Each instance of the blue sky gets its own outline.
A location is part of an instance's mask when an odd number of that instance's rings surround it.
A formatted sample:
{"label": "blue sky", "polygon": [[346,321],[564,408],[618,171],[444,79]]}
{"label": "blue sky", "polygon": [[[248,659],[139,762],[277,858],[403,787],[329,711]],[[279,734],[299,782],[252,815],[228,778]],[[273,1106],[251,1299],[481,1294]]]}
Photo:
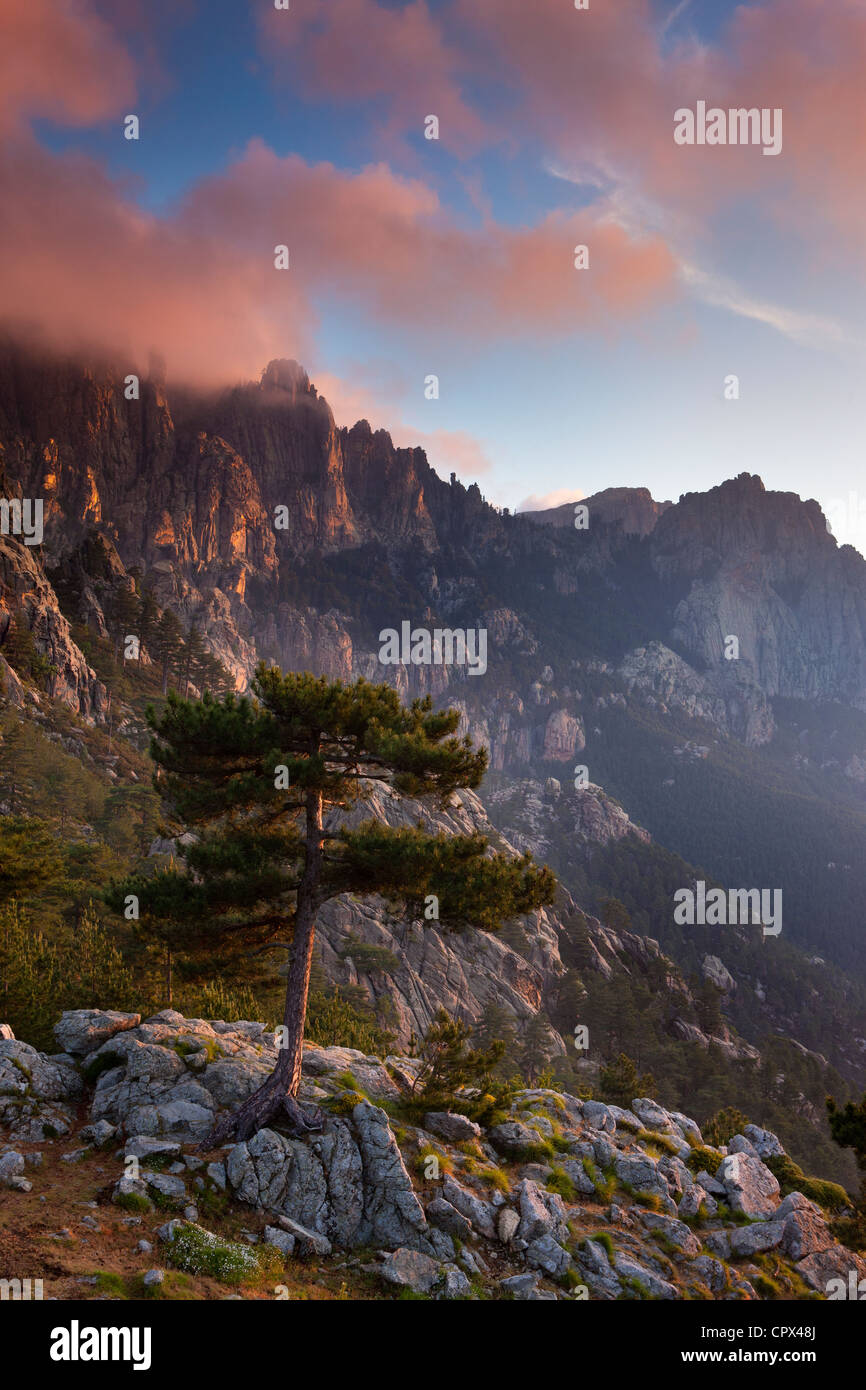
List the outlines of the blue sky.
{"label": "blue sky", "polygon": [[[494,501],[514,508],[528,498],[588,494],[606,486],[645,485],[659,498],[710,485],[747,468],[767,485],[816,497],[838,516],[839,501],[860,488],[866,442],[862,408],[864,208],[851,113],[856,112],[865,46],[863,10],[852,0],[591,0],[589,13],[570,14],[560,0],[293,0],[288,13],[262,0],[184,0],[180,6],[33,2],[17,60],[12,36],[5,62],[16,79],[3,114],[12,154],[35,164],[72,231],[61,298],[100,341],[125,335],[117,285],[103,294],[91,287],[97,245],[129,236],[155,282],[152,307],[129,294],[131,349],[158,346],[178,374],[212,373],[226,332],[225,376],[256,375],[268,355],[299,356],[331,400],[340,424],[363,413],[402,444],[421,442],[446,475],[452,467]],[[697,98],[785,110],[785,147],[779,159],[763,160],[759,149],[677,151],[672,140],[673,111]],[[570,319],[556,277],[557,236],[565,268],[578,235],[600,253],[604,273]],[[263,258],[284,223],[297,257],[284,313],[279,291],[248,261],[258,235]],[[20,245],[0,245],[22,285],[37,274],[21,196]],[[119,137],[123,115],[141,116],[141,140]],[[423,139],[423,116],[438,112],[443,137]],[[44,59],[27,86],[27,54],[41,45]],[[724,377],[739,376],[739,400],[724,400]],[[423,396],[428,373],[441,379],[438,400]],[[207,246],[199,284],[194,239]],[[87,168],[78,203],[74,170]],[[214,324],[213,298],[228,304]]]}

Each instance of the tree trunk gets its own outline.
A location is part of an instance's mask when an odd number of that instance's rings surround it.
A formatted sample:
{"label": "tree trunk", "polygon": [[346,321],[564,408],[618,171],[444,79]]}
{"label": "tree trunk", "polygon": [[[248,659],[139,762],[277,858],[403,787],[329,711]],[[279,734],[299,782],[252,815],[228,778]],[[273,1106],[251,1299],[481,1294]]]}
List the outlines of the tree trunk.
{"label": "tree trunk", "polygon": [[306,824],[305,867],[298,889],[295,928],[287,976],[282,1032],[276,1067],[271,1075],[236,1111],[220,1120],[200,1148],[205,1150],[218,1147],[232,1135],[236,1141],[242,1141],[264,1126],[280,1112],[295,1133],[302,1134],[321,1129],[321,1115],[318,1111],[312,1119],[307,1117],[296,1099],[300,1087],[304,1029],[314,943],[318,888],[321,875],[323,848],[322,793],[316,789],[306,793]]}

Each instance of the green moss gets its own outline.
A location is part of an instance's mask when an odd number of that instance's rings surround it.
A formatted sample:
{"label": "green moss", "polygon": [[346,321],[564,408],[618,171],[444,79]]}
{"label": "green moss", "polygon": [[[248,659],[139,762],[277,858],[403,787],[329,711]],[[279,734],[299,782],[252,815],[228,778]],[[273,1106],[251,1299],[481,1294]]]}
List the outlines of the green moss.
{"label": "green moss", "polygon": [[128,1192],[128,1193],[119,1194],[114,1200],[114,1204],[128,1211],[141,1213],[152,1210],[152,1204],[149,1199],[137,1193]]}

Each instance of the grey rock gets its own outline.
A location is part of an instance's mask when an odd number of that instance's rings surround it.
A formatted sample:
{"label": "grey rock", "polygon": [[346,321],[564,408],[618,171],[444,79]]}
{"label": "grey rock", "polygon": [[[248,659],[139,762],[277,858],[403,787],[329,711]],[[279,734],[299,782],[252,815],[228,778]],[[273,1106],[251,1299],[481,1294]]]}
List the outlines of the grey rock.
{"label": "grey rock", "polygon": [[471,1294],[471,1286],[467,1277],[457,1265],[452,1263],[447,1263],[443,1265],[444,1280],[441,1291],[442,1297],[449,1299],[463,1298]]}
{"label": "grey rock", "polygon": [[117,1203],[123,1198],[132,1196],[143,1199],[151,1206],[146,1184],[142,1179],[135,1179],[123,1176],[115,1183],[112,1193],[112,1202]]}
{"label": "grey rock", "polygon": [[586,1101],[583,1108],[583,1118],[590,1127],[601,1130],[612,1135],[616,1132],[617,1120],[608,1106],[596,1101]]}
{"label": "grey rock", "polygon": [[180,1155],[181,1149],[180,1141],[154,1136],[134,1134],[124,1142],[124,1155],[128,1157],[132,1156],[144,1161],[149,1158],[175,1157]]}
{"label": "grey rock", "polygon": [[225,1190],[227,1185],[226,1167],[224,1163],[215,1161],[209,1163],[206,1170],[207,1176],[220,1190]]}
{"label": "grey rock", "polygon": [[714,1293],[723,1292],[727,1287],[727,1276],[725,1266],[719,1261],[707,1256],[700,1255],[691,1262],[689,1268],[689,1273],[694,1276]]}
{"label": "grey rock", "polygon": [[562,1200],[556,1193],[548,1193],[532,1181],[524,1179],[517,1185],[516,1194],[519,1203],[520,1221],[517,1234],[520,1239],[530,1242],[541,1236],[549,1234],[559,1238],[567,1231],[566,1214]]}
{"label": "grey rock", "polygon": [[427,1220],[443,1231],[463,1241],[467,1240],[472,1232],[472,1226],[469,1220],[464,1216],[448,1201],[441,1197],[437,1197],[427,1205]]}
{"label": "grey rock", "polygon": [[431,1225],[428,1234],[428,1239],[431,1253],[439,1260],[445,1262],[452,1262],[455,1258],[456,1248],[454,1238],[446,1232]]}
{"label": "grey rock", "polygon": [[538,1132],[518,1121],[507,1121],[490,1129],[488,1133],[489,1140],[498,1152],[510,1157],[518,1158],[532,1153],[542,1141]]}
{"label": "grey rock", "polygon": [[561,1277],[571,1265],[571,1256],[550,1234],[544,1234],[531,1241],[526,1251],[526,1262],[534,1268],[539,1268],[552,1277]]}
{"label": "grey rock", "polygon": [[165,1199],[179,1204],[186,1198],[186,1185],[181,1179],[168,1173],[154,1172],[144,1169],[142,1173],[142,1177],[148,1189],[158,1193]]}
{"label": "grey rock", "polygon": [[744,1135],[753,1145],[759,1157],[763,1159],[784,1154],[783,1146],[776,1135],[770,1131],[766,1130],[754,1125],[744,1125]]}
{"label": "grey rock", "polygon": [[693,1256],[698,1255],[701,1249],[701,1243],[682,1221],[657,1213],[646,1211],[641,1213],[641,1222],[651,1231],[661,1233],[669,1243],[682,1253]]}
{"label": "grey rock", "polygon": [[87,1143],[96,1148],[103,1148],[117,1135],[117,1128],[106,1120],[100,1120],[95,1123],[89,1124],[83,1127],[80,1132],[80,1137]]}
{"label": "grey rock", "polygon": [[140,1022],[140,1015],[107,1010],[78,1010],[64,1012],[53,1030],[62,1051],[77,1056],[84,1056],[96,1050],[109,1039],[119,1033],[136,1027]]}
{"label": "grey rock", "polygon": [[143,1283],[145,1287],[152,1287],[161,1285],[165,1280],[165,1271],[156,1267],[147,1271],[143,1278]]}
{"label": "grey rock", "polygon": [[626,1280],[633,1279],[654,1297],[666,1300],[678,1298],[678,1292],[675,1286],[636,1260],[622,1253],[618,1253],[615,1260],[615,1269],[622,1279]]}
{"label": "grey rock", "polygon": [[582,1162],[577,1159],[560,1159],[559,1165],[569,1178],[578,1192],[585,1195],[595,1195],[595,1185],[585,1169]]}
{"label": "grey rock", "polygon": [[330,1255],[332,1248],[330,1241],[320,1233],[305,1226],[289,1217],[283,1215],[278,1218],[279,1228],[292,1235],[299,1246],[306,1252],[311,1251],[320,1256]]}
{"label": "grey rock", "polygon": [[668,1112],[656,1102],[649,1098],[637,1098],[632,1103],[631,1109],[638,1117],[646,1129],[662,1132],[669,1133],[675,1128],[674,1121]]}
{"label": "grey rock", "polygon": [[711,1176],[706,1170],[700,1170],[697,1175],[696,1182],[706,1192],[716,1197],[720,1197],[724,1198],[727,1194],[725,1185],[715,1177]]}
{"label": "grey rock", "polygon": [[23,1154],[11,1150],[0,1155],[0,1185],[11,1186],[11,1180],[16,1177],[23,1176],[25,1169],[25,1159]]}
{"label": "grey rock", "polygon": [[511,1276],[500,1281],[500,1288],[513,1295],[515,1301],[527,1301],[535,1291],[540,1277],[538,1273],[524,1273]]}
{"label": "grey rock", "polygon": [[388,1254],[380,1269],[381,1276],[388,1282],[399,1287],[407,1288],[417,1293],[430,1294],[441,1277],[440,1265],[436,1260],[416,1250],[405,1248],[399,1248]]}
{"label": "grey rock", "polygon": [[717,1205],[714,1198],[699,1185],[695,1184],[683,1194],[677,1208],[679,1217],[684,1220],[697,1218],[702,1205],[706,1217],[714,1216]]}
{"label": "grey rock", "polygon": [[[835,1243],[819,1210],[799,1207],[787,1212],[782,1223],[782,1249],[789,1258],[795,1261],[799,1261],[809,1256],[819,1254],[831,1247]],[[779,1223],[779,1212],[776,1212],[775,1223]]]}
{"label": "grey rock", "polygon": [[593,1156],[599,1168],[603,1171],[609,1170],[615,1163],[617,1151],[608,1138],[602,1137],[593,1142]]}
{"label": "grey rock", "polygon": [[795,1268],[810,1287],[824,1294],[828,1300],[835,1301],[855,1297],[861,1302],[863,1290],[859,1288],[860,1280],[866,1280],[866,1259],[842,1246],[835,1243],[823,1250],[814,1252],[797,1262]]}
{"label": "grey rock", "polygon": [[265,1226],[263,1239],[265,1244],[273,1246],[280,1250],[286,1257],[294,1254],[297,1237],[290,1232],[274,1226]]}
{"label": "grey rock", "polygon": [[514,1237],[520,1224],[520,1216],[511,1208],[505,1207],[500,1210],[497,1222],[497,1233],[501,1242],[506,1245],[510,1243]]}
{"label": "grey rock", "polygon": [[728,1154],[719,1166],[717,1177],[724,1185],[731,1208],[751,1217],[764,1218],[772,1216],[778,1204],[779,1182],[761,1160],[745,1154]]}
{"label": "grey rock", "polygon": [[463,1115],[447,1112],[428,1112],[424,1118],[424,1128],[447,1142],[456,1144],[477,1139],[481,1137],[481,1127]]}
{"label": "grey rock", "polygon": [[495,1209],[458,1183],[449,1173],[443,1181],[443,1197],[467,1219],[478,1233],[490,1239],[495,1237]]}
{"label": "grey rock", "polygon": [[767,1250],[779,1247],[782,1241],[784,1230],[783,1224],[776,1221],[770,1222],[756,1222],[744,1227],[733,1227],[728,1233],[731,1254],[736,1257],[751,1257]]}
{"label": "grey rock", "polygon": [[680,1112],[669,1111],[670,1118],[683,1134],[687,1142],[693,1147],[702,1147],[704,1143],[700,1128],[694,1120]]}
{"label": "grey rock", "polygon": [[610,1113],[615,1119],[617,1132],[627,1136],[644,1128],[643,1124],[631,1110],[614,1105],[607,1106]]}

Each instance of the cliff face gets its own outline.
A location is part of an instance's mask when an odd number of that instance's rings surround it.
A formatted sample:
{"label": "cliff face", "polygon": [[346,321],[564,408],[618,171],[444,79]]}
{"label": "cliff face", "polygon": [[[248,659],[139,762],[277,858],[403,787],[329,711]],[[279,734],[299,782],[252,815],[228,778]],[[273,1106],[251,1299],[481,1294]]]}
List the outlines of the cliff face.
{"label": "cliff face", "polygon": [[[371,546],[407,590],[402,610],[389,615],[394,622],[424,610],[488,627],[494,654],[522,662],[545,644],[545,632],[516,610],[514,589],[496,599],[505,570],[535,572],[542,588],[579,598],[584,585],[602,580],[625,613],[651,592],[655,606],[649,638],[680,653],[678,670],[648,641],[625,658],[625,684],[679,704],[696,701],[724,732],[757,744],[773,733],[766,697],[837,700],[866,709],[866,561],[849,547],[838,548],[816,503],[764,490],[760,479],[742,475],[704,494],[687,494],[675,505],[654,502],[645,489],[609,489],[589,499],[590,530],[579,534],[562,525],[565,509],[508,519],[484,502],[477,488],[439,480],[420,449],[396,449],[385,431],[373,432],[365,421],[342,430],[297,362],[272,362],[259,381],[207,399],[168,393],[158,371],[140,381],[139,398],[131,401],[120,369],[32,359],[7,344],[0,353],[0,440],[11,487],[45,501],[45,561],[52,566],[68,561],[94,527],[113,543],[123,565],[142,568],[161,602],[196,620],[242,684],[259,654],[345,677],[376,668],[376,623],[351,623],[342,604],[356,593],[350,580],[330,606],[291,589],[297,567]],[[563,761],[581,748],[574,709],[550,709],[538,752]],[[441,693],[466,673],[415,667],[379,672],[414,692]],[[738,663],[725,659],[728,637],[739,640]],[[643,572],[633,569],[646,550]]]}
{"label": "cliff face", "polygon": [[866,561],[851,546],[838,547],[815,500],[803,502],[795,494],[766,492],[760,478],[743,474],[704,494],[688,494],[658,520],[650,541],[653,569],[664,582],[690,586],[674,612],[670,637],[702,665],[716,669],[723,667],[726,636],[738,636],[740,659],[766,697],[778,695],[801,699],[835,699],[866,709]]}

